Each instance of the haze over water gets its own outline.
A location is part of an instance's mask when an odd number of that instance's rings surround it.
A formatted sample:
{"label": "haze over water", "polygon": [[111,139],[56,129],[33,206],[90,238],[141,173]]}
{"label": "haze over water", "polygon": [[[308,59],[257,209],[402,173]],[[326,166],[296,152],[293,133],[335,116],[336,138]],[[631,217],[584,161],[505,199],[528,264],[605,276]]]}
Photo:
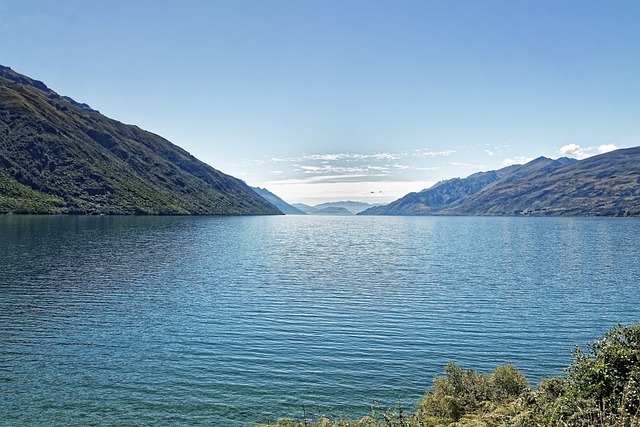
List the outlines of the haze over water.
{"label": "haze over water", "polygon": [[0,425],[249,425],[286,416],[302,418],[302,404],[308,414],[345,414],[355,418],[368,414],[372,405],[412,407],[450,359],[479,371],[489,371],[501,364],[514,363],[534,383],[545,376],[562,374],[575,346],[596,338],[619,321],[628,323],[640,321],[640,222],[636,219],[586,218],[343,217],[70,217],[6,216],[0,219]]}

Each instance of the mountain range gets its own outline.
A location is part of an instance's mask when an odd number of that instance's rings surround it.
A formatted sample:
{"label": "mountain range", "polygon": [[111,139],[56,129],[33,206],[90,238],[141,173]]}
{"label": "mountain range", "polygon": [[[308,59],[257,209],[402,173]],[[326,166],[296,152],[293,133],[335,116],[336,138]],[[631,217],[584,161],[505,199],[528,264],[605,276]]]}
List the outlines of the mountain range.
{"label": "mountain range", "polygon": [[338,201],[336,202],[327,202],[312,206],[300,203],[293,204],[293,206],[301,210],[310,215],[334,215],[344,216],[355,215],[369,208],[376,206],[365,202],[349,201]]}
{"label": "mountain range", "polygon": [[79,103],[68,97],[59,95],[41,82],[20,74],[7,67],[0,66],[0,213],[129,214],[282,214],[277,208],[260,196],[242,181],[219,171],[200,161],[184,150],[161,137],[132,125],[127,125],[107,117],[83,103]]}
{"label": "mountain range", "polygon": [[515,165],[494,171],[476,173],[466,178],[456,178],[442,181],[431,187],[416,193],[411,193],[385,206],[374,207],[360,213],[360,215],[484,215],[511,216],[518,215],[541,216],[640,216],[640,147],[617,150],[578,161],[566,158],[554,159],[540,157],[523,165]]}
{"label": "mountain range", "polygon": [[431,188],[407,195],[387,205],[373,206],[359,202],[334,202],[313,206],[291,205],[264,189],[250,187],[243,181],[218,171],[162,137],[137,127],[108,118],[88,105],[58,94],[39,81],[0,65],[0,213],[131,214],[275,214],[354,215],[469,215],[640,216],[640,147],[618,150],[581,160],[538,158],[528,163],[439,182]]}

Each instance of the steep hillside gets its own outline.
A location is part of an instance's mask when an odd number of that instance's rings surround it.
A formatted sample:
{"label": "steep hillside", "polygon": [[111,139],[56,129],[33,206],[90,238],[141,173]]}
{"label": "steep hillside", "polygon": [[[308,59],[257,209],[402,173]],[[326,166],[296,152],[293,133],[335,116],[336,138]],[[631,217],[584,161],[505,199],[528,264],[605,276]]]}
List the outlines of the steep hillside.
{"label": "steep hillside", "polygon": [[444,181],[418,193],[412,193],[386,206],[369,209],[360,214],[365,215],[541,215],[611,216],[640,215],[640,147],[606,153],[580,161],[564,158],[553,160],[541,157],[523,165],[512,166],[496,171],[478,173],[463,179],[458,178]]}
{"label": "steep hillside", "polygon": [[640,147],[627,149],[618,150],[571,163],[553,170],[539,170],[512,181],[505,180],[481,192],[459,201],[441,210],[441,214],[472,215],[546,215],[601,216],[640,216]]}
{"label": "steep hillside", "polygon": [[281,214],[279,210],[258,195],[241,181],[214,169],[160,136],[106,117],[87,105],[59,95],[40,82],[19,74],[9,68],[0,66],[0,213],[143,214]]}
{"label": "steep hillside", "polygon": [[286,215],[306,215],[305,212],[289,204],[285,201],[265,188],[255,187],[251,187],[253,190],[266,200],[278,208],[282,212]]}
{"label": "steep hillside", "polygon": [[437,183],[432,187],[416,193],[411,193],[387,205],[370,208],[360,213],[360,215],[425,215],[435,213],[440,208],[471,194],[474,194],[498,180],[502,175],[501,171],[479,172],[464,179],[459,178],[455,178]]}

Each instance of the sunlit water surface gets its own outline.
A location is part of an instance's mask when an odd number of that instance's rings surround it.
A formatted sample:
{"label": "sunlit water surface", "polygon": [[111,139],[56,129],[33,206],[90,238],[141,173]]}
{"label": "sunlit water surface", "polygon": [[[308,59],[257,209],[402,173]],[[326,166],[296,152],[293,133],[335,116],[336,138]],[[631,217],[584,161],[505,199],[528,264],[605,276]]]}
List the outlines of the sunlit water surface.
{"label": "sunlit water surface", "polygon": [[0,216],[0,425],[211,425],[244,426],[288,416],[297,419],[322,414],[366,415],[374,405],[412,407],[450,359],[485,373],[506,362],[516,364],[534,384],[544,376],[562,374],[575,346],[596,338],[618,322],[628,323],[640,321],[640,221],[634,219],[397,217],[72,217]]}

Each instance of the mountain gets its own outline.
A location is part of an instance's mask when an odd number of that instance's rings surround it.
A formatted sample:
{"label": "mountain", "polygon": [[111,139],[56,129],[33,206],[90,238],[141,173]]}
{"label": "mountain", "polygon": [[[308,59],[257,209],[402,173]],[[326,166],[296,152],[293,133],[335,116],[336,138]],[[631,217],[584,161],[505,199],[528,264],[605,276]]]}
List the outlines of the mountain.
{"label": "mountain", "polygon": [[353,213],[346,208],[342,207],[335,206],[332,206],[328,207],[317,209],[316,213],[313,215],[344,216],[350,216],[354,215]]}
{"label": "mountain", "polygon": [[328,202],[320,204],[313,206],[317,209],[334,208],[334,207],[343,208],[349,211],[353,214],[357,214],[367,209],[378,205],[368,204],[370,203],[351,201],[340,201],[336,202]]}
{"label": "mountain", "polygon": [[495,171],[477,173],[463,179],[457,178],[441,182],[430,188],[417,193],[411,193],[388,205],[369,209],[360,214],[365,215],[554,215],[595,216],[640,215],[640,147],[618,150],[578,161],[565,158],[554,160],[541,157],[523,165],[515,165]]}
{"label": "mountain", "polygon": [[317,212],[319,210],[311,206],[301,203],[293,203],[292,206],[302,211],[306,214],[311,215],[315,215]]}
{"label": "mountain", "polygon": [[370,208],[360,213],[360,215],[426,215],[435,213],[441,208],[464,197],[475,193],[500,179],[507,171],[501,169],[500,171],[480,172],[463,179],[457,178],[439,182],[432,187],[416,193],[411,193],[389,204]]}
{"label": "mountain", "polygon": [[432,187],[417,193],[411,193],[404,197],[387,205],[366,210],[362,215],[423,215],[434,214],[454,203],[469,196],[473,195],[500,181],[513,181],[535,171],[542,170],[548,171],[576,160],[565,158],[554,160],[541,157],[523,165],[514,165],[495,171],[481,172],[473,174],[466,178],[455,178],[439,182]]}
{"label": "mountain", "polygon": [[57,94],[41,82],[17,73],[7,67],[0,66],[0,213],[137,214],[282,214],[279,210],[248,187],[244,182],[223,173],[200,161],[184,150],[161,137],[132,125],[127,125],[104,116],[87,105]]}
{"label": "mountain", "polygon": [[310,215],[355,215],[365,210],[380,205],[375,205],[363,202],[349,201],[339,201],[335,202],[327,202],[313,206],[306,205],[301,203],[293,204],[293,206]]}
{"label": "mountain", "polygon": [[542,170],[536,171],[517,180],[502,182],[470,197],[459,201],[443,210],[442,213],[473,215],[511,215],[596,216],[640,216],[640,147],[618,150],[570,163],[550,171]]}
{"label": "mountain", "polygon": [[344,207],[340,206],[331,206],[331,205],[323,207],[321,205],[311,206],[301,203],[297,203],[292,205],[309,215],[316,215],[339,216],[347,216],[354,215],[353,213]]}
{"label": "mountain", "polygon": [[278,208],[282,212],[287,215],[306,215],[305,212],[289,204],[285,201],[265,188],[255,187],[251,187],[253,190],[266,200]]}

